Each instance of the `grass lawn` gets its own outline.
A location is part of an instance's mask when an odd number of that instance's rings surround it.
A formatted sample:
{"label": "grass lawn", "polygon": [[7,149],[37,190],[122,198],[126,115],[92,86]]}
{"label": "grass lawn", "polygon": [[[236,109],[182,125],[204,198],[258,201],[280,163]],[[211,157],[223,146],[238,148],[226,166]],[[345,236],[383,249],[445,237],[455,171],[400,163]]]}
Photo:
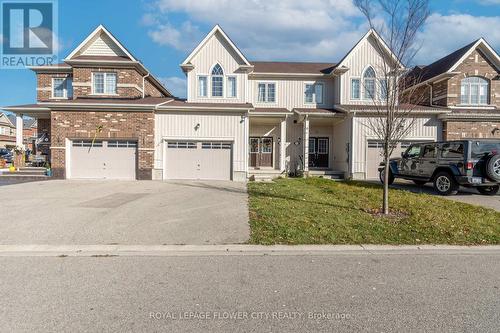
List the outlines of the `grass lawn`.
{"label": "grass lawn", "polygon": [[306,179],[280,179],[273,182],[252,182],[248,183],[251,233],[250,243],[257,244],[462,244],[500,244],[500,213],[489,209],[452,201],[428,194],[417,194],[400,190],[390,190],[390,205],[396,214],[390,218],[378,216],[375,211],[381,207],[382,188],[377,185],[355,182],[339,182],[318,178]]}

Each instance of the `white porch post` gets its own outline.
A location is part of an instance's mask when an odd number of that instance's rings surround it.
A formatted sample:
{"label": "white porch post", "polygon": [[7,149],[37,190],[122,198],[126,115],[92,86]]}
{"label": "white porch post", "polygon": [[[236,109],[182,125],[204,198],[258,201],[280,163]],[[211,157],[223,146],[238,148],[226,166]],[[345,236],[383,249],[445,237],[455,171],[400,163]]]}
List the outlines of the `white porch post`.
{"label": "white porch post", "polygon": [[285,118],[281,120],[280,131],[280,171],[285,173],[286,169],[286,151],[287,131],[286,127],[287,119],[285,115]]}
{"label": "white porch post", "polygon": [[303,139],[304,159],[303,157],[304,163],[304,173],[308,173],[309,169],[308,165],[309,163],[309,120],[307,114],[303,122]]}
{"label": "white porch post", "polygon": [[16,146],[24,146],[23,143],[23,114],[16,114]]}

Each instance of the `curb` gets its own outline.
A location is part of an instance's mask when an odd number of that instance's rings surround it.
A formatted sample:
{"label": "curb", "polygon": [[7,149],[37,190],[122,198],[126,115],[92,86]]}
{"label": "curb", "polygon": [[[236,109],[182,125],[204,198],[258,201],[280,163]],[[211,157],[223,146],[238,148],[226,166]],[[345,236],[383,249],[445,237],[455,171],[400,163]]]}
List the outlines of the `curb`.
{"label": "curb", "polygon": [[368,255],[372,254],[393,255],[431,255],[435,254],[460,255],[487,254],[500,255],[500,246],[496,245],[486,246],[416,245],[393,246],[389,245],[272,245],[268,246],[260,245],[37,245],[0,245],[0,256],[6,257],[19,256],[35,256],[58,257],[74,256],[87,257],[138,256],[215,256],[240,255],[244,256],[279,255],[336,255],[349,254]]}

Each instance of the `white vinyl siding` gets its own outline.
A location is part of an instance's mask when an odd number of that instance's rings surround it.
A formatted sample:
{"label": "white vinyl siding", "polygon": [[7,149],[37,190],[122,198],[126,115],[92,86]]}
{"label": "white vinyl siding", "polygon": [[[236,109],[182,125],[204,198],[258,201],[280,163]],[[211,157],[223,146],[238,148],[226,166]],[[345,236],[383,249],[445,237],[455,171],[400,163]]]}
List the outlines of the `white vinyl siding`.
{"label": "white vinyl siding", "polygon": [[117,92],[117,77],[116,73],[104,73],[99,72],[99,73],[92,73],[93,89],[93,94],[98,94],[115,95]]}
{"label": "white vinyl siding", "polygon": [[106,34],[102,34],[88,44],[84,49],[81,54],[83,55],[98,56],[127,56]]}

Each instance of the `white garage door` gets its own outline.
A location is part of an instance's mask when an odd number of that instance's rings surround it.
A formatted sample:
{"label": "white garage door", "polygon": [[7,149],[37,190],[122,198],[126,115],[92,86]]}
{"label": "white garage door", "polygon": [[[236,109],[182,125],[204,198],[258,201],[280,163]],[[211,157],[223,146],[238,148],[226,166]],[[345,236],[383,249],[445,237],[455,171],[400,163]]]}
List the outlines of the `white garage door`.
{"label": "white garage door", "polygon": [[231,180],[232,143],[228,142],[222,142],[206,141],[202,142],[186,141],[167,141],[166,145],[165,166],[164,172],[166,179],[189,179],[212,180]]}
{"label": "white garage door", "polygon": [[92,142],[92,140],[73,140],[71,144],[70,159],[70,178],[79,179],[136,179],[137,141],[121,140],[110,140],[106,141],[98,140]]}
{"label": "white garage door", "polygon": [[[367,144],[366,165],[366,179],[372,179],[379,177],[378,167],[383,160],[382,152],[383,154],[383,142],[375,140],[368,140]],[[401,156],[401,153],[405,151],[410,146],[411,142],[409,141],[404,141],[399,144],[394,150],[391,157],[397,157]]]}

